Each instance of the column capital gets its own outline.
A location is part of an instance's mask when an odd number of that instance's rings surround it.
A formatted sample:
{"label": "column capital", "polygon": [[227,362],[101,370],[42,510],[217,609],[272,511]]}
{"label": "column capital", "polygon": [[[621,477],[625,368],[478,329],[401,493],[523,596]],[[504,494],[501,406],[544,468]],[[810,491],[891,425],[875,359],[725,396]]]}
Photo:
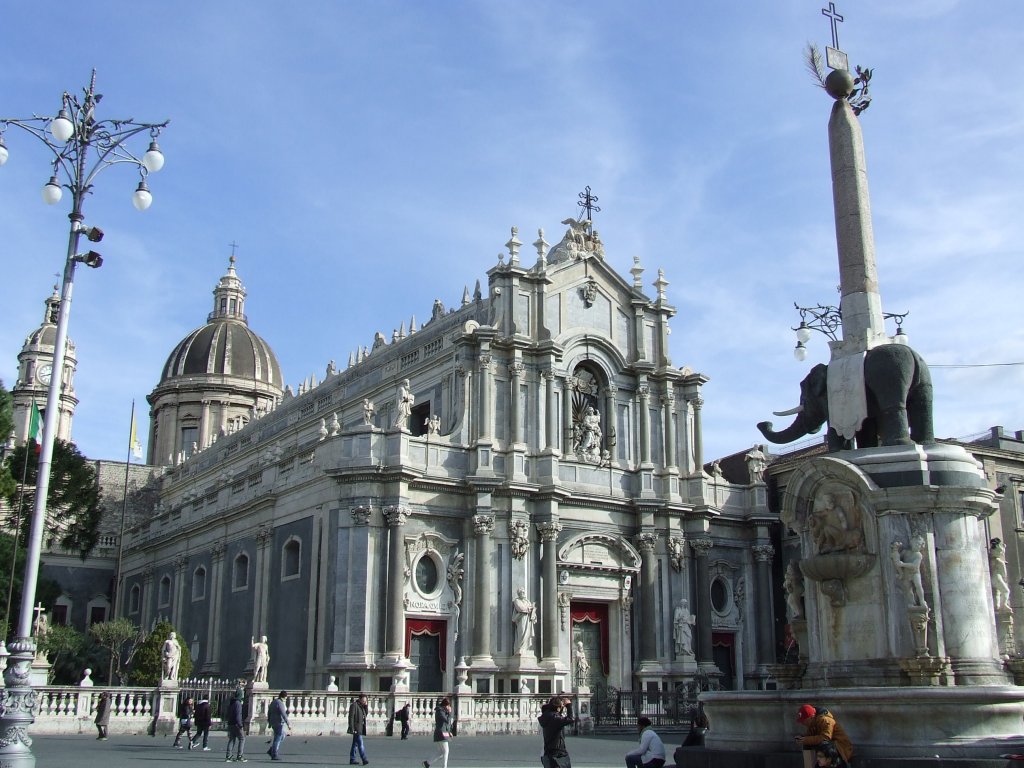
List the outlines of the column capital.
{"label": "column capital", "polygon": [[709,538],[702,538],[689,541],[690,546],[692,547],[697,557],[706,557],[713,546],[713,541]]}
{"label": "column capital", "polygon": [[644,383],[645,384],[640,384],[637,388],[637,393],[641,399],[647,399],[650,394],[650,388],[648,384]]}
{"label": "column capital", "polygon": [[607,394],[613,397],[618,394],[619,388],[616,384],[610,383],[604,388]]}
{"label": "column capital", "polygon": [[481,353],[478,358],[478,362],[481,372],[488,373],[492,373],[492,366],[493,356],[489,353]]}
{"label": "column capital", "polygon": [[267,547],[272,539],[273,533],[271,526],[264,526],[258,530],[255,537],[257,542],[258,547],[263,548]]}
{"label": "column capital", "polygon": [[190,559],[187,554],[180,554],[174,558],[173,563],[174,569],[179,572],[183,570],[189,563]]}
{"label": "column capital", "polygon": [[477,514],[473,516],[474,531],[478,535],[488,536],[493,532],[494,524],[494,516],[485,514]]}
{"label": "column capital", "polygon": [[658,538],[657,533],[643,532],[638,534],[634,537],[634,541],[643,554],[653,554]]}
{"label": "column capital", "polygon": [[752,547],[752,552],[756,562],[763,563],[771,563],[775,553],[774,547],[770,544],[760,544]]}
{"label": "column capital", "polygon": [[688,399],[694,409],[698,411],[703,407],[704,401],[703,397],[698,394]]}
{"label": "column capital", "polygon": [[524,374],[525,370],[525,365],[520,362],[515,362],[508,365],[508,372],[511,377],[520,377]]}
{"label": "column capital", "polygon": [[468,368],[464,364],[460,363],[456,363],[453,367],[455,374],[461,378],[465,377],[468,372]]}
{"label": "column capital", "polygon": [[393,505],[382,508],[388,527],[399,527],[404,525],[408,516],[412,514],[411,510],[407,507],[400,505]]}
{"label": "column capital", "polygon": [[351,515],[354,526],[368,526],[370,517],[372,511],[372,507],[368,505],[361,505],[351,509]]}
{"label": "column capital", "polygon": [[557,378],[557,374],[554,369],[545,369],[540,372],[541,377],[547,382],[549,383],[553,382]]}
{"label": "column capital", "polygon": [[210,549],[211,555],[214,562],[221,560],[223,558],[227,548],[227,544],[225,540],[221,539],[213,543]]}
{"label": "column capital", "polygon": [[536,524],[537,529],[543,543],[555,542],[562,529],[562,525],[558,522],[541,522]]}
{"label": "column capital", "polygon": [[151,582],[154,576],[155,571],[152,565],[149,565],[144,568],[142,572],[142,577],[145,582]]}

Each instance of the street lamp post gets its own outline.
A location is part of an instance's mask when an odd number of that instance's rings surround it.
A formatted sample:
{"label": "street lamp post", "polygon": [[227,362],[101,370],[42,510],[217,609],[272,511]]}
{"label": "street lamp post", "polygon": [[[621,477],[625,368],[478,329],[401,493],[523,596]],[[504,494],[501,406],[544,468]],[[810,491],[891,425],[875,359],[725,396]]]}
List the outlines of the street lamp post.
{"label": "street lamp post", "polygon": [[[0,719],[0,765],[20,768],[36,765],[27,728],[33,722],[38,700],[30,682],[30,667],[36,651],[32,622],[46,512],[52,455],[60,408],[61,390],[64,383],[64,357],[76,264],[82,263],[95,269],[102,264],[102,256],[91,250],[83,254],[78,253],[80,239],[83,235],[91,242],[100,242],[104,233],[97,227],[85,227],[82,209],[85,196],[92,192],[93,181],[102,170],[124,162],[138,169],[141,178],[131,201],[139,211],[147,209],[153,200],[146,184],[147,174],[161,169],[165,161],[156,140],[167,123],[143,123],[132,120],[97,120],[96,109],[103,96],[95,92],[96,73],[94,69],[88,88],[83,90],[83,99],[65,92],[57,117],[0,118],[0,167],[8,160],[9,153],[4,141],[4,131],[11,126],[23,129],[44,143],[53,154],[52,175],[41,191],[46,204],[55,204],[62,199],[64,187],[71,192],[70,229],[53,352],[53,373],[49,383],[20,610],[16,634],[8,649],[12,652],[5,675],[4,713]],[[151,136],[148,150],[140,156],[130,152],[125,143],[135,135],[146,132]]]}

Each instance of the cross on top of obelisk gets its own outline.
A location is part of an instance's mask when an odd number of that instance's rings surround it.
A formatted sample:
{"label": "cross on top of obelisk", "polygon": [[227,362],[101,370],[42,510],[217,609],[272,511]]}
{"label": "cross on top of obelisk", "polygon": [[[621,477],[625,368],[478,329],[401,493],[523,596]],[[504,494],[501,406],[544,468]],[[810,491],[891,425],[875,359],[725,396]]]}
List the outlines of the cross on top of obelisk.
{"label": "cross on top of obelisk", "polygon": [[826,46],[826,63],[831,69],[844,70],[848,70],[849,68],[847,55],[843,51],[839,49],[838,30],[838,24],[844,21],[844,17],[837,12],[834,2],[830,2],[828,8],[821,9],[822,14],[829,18],[830,22],[832,37],[832,47]]}

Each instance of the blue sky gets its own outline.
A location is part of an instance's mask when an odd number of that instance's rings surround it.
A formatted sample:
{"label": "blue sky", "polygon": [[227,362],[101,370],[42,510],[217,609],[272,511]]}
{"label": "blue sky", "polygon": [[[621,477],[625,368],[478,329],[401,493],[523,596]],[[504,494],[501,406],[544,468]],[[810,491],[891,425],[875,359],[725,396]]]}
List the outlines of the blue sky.
{"label": "blue sky", "polygon": [[[96,67],[102,116],[173,121],[160,139],[167,166],[149,179],[154,205],[141,215],[129,203],[138,177],[124,167],[107,170],[85,206],[87,222],[104,228],[103,269],[78,271],[70,327],[79,358],[74,439],[89,457],[123,458],[132,398],[143,408],[171,348],[205,318],[234,240],[251,325],[275,350],[292,387],[401,323],[428,317],[435,297],[450,306],[494,264],[514,224],[528,243],[542,226],[553,243],[586,184],[601,198],[595,220],[611,264],[625,275],[638,254],[648,283],[664,268],[673,305],[672,362],[705,373],[705,454],[711,459],[762,441],[754,423],[795,404],[805,369],[828,358],[823,337],[814,338],[807,361],[793,361],[794,304],[836,303],[838,283],[826,130],[831,101],[804,70],[803,47],[831,41],[820,0],[777,0],[772,3],[452,1],[268,3],[248,2],[92,2],[72,13],[61,5],[16,3],[6,8],[0,60],[0,116],[55,113],[62,90],[81,90]],[[1024,63],[1024,31],[1018,2],[882,1],[840,3],[840,43],[852,62],[874,68],[873,104],[863,116],[882,297],[885,310],[906,312],[911,342],[933,366],[1024,362],[1024,341],[1015,286],[1024,250]],[[67,207],[42,205],[38,191],[50,173],[44,146],[13,131],[6,138],[11,160],[0,170],[0,253],[6,285],[0,341],[0,378],[11,388],[23,337],[37,325],[66,248]],[[967,436],[996,425],[1024,429],[1024,366],[933,368],[938,436]]]}

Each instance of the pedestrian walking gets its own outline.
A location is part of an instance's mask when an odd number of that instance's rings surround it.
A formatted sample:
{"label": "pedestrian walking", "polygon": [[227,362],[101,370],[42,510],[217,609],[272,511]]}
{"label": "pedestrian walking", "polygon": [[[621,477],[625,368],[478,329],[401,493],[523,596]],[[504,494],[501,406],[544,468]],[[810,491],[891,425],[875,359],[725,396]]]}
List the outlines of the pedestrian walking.
{"label": "pedestrian walking", "polygon": [[111,707],[111,698],[109,692],[105,691],[99,695],[96,706],[96,713],[94,722],[98,730],[97,740],[107,740],[107,732],[109,723]]}
{"label": "pedestrian walking", "polygon": [[350,706],[348,716],[348,733],[352,735],[352,742],[350,752],[350,765],[359,765],[361,760],[362,765],[368,765],[363,738],[366,732],[366,718],[368,710],[368,700],[366,694],[361,694]]}
{"label": "pedestrian walking", "polygon": [[181,703],[178,713],[179,723],[179,728],[172,746],[177,749],[182,749],[181,740],[182,735],[186,734],[186,742],[190,751],[193,747],[192,732],[194,713],[194,701],[190,696]]}
{"label": "pedestrian walking", "polygon": [[664,744],[654,730],[650,719],[642,715],[637,721],[640,732],[639,746],[625,755],[625,762],[626,768],[661,768],[665,765],[666,755]]}
{"label": "pedestrian walking", "polygon": [[286,727],[290,727],[285,701],[288,695],[287,691],[281,691],[276,699],[272,700],[268,708],[268,724],[273,732],[273,739],[268,754],[275,761],[279,759],[279,749],[286,735]]}
{"label": "pedestrian walking", "polygon": [[399,721],[401,728],[401,739],[405,741],[408,737],[410,731],[411,707],[409,703],[406,703],[395,715],[395,720]]}
{"label": "pedestrian walking", "polygon": [[542,763],[545,768],[571,768],[571,761],[565,745],[563,730],[566,726],[576,722],[572,716],[571,699],[555,696],[550,699],[541,709],[541,715],[537,718],[542,730],[544,748],[542,756]]}
{"label": "pedestrian walking", "polygon": [[212,722],[212,715],[210,702],[205,697],[196,702],[194,720],[196,730],[196,734],[192,741],[193,747],[197,746],[202,738],[202,751],[210,751],[208,744],[209,733]]}
{"label": "pedestrian walking", "polygon": [[[228,706],[227,718],[228,732],[228,738],[225,763],[234,760],[240,762],[248,762],[244,755],[244,746],[245,740],[243,716],[243,710],[244,692],[242,688],[236,689]],[[232,759],[232,749],[234,745],[236,750],[236,756]]]}
{"label": "pedestrian walking", "polygon": [[439,751],[436,757],[423,761],[424,768],[429,768],[434,761],[441,760],[441,768],[447,768],[449,753],[449,742],[452,736],[452,712],[451,701],[447,698],[442,698],[434,711],[435,724],[433,736],[433,741],[437,744]]}

